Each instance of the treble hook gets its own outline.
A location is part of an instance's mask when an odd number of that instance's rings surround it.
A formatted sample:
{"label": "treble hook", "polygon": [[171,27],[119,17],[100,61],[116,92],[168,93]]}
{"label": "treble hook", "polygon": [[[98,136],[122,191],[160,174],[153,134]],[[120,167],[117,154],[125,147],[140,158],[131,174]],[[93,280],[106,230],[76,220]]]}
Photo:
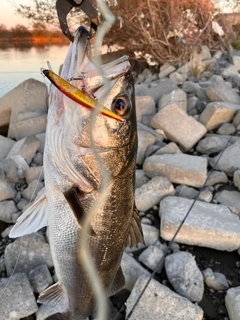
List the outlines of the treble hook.
{"label": "treble hook", "polygon": [[59,21],[61,29],[65,36],[67,36],[72,43],[74,38],[72,35],[69,30],[68,24],[67,21],[67,16],[73,7],[78,7],[80,8],[86,13],[90,20],[90,30],[88,35],[88,39],[91,39],[95,34],[97,30],[98,20],[98,13],[91,3],[90,0],[57,0],[56,3],[56,7]]}

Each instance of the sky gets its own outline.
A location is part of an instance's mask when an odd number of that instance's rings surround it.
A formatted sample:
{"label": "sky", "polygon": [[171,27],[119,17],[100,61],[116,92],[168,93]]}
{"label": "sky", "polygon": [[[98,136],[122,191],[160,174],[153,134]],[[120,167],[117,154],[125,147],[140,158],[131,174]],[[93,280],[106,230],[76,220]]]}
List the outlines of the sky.
{"label": "sky", "polygon": [[28,26],[28,20],[23,18],[20,16],[15,14],[15,9],[14,5],[19,4],[28,5],[26,4],[31,4],[31,0],[0,0],[1,4],[0,17],[0,24],[4,24],[8,29],[15,26],[15,25],[20,24],[27,26]]}

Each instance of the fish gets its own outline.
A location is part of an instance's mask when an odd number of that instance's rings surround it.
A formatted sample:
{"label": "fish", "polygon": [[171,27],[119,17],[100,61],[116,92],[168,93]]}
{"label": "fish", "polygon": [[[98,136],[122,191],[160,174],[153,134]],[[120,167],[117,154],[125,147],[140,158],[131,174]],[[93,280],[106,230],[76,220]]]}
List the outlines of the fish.
{"label": "fish", "polygon": [[[61,73],[61,78],[69,82],[86,95],[106,108],[117,116],[116,118],[100,112],[96,114],[93,121],[93,111],[80,102],[76,102],[52,84],[50,92],[44,155],[44,165],[45,187],[39,193],[33,205],[21,215],[11,230],[10,237],[16,237],[38,231],[42,227],[48,226],[50,247],[56,274],[58,282],[43,291],[38,298],[38,302],[57,307],[61,306],[61,311],[46,318],[50,320],[81,320],[96,313],[96,298],[79,253],[82,241],[84,219],[91,214],[89,233],[85,234],[89,251],[107,297],[111,296],[122,288],[125,282],[123,272],[120,265],[123,252],[126,247],[132,247],[144,242],[140,221],[134,201],[134,191],[137,148],[137,132],[134,84],[130,69],[130,65],[128,56],[123,56],[111,61],[111,57],[107,56],[101,68],[109,83],[109,89],[106,95],[106,82],[94,64],[91,52],[91,46],[88,40],[88,31],[83,27],[79,27],[74,34],[74,41],[70,45]],[[103,175],[107,175],[107,184],[105,185],[106,201],[102,202],[92,214],[91,210],[101,196],[100,189],[102,185]],[[97,110],[97,104],[91,108]]]}

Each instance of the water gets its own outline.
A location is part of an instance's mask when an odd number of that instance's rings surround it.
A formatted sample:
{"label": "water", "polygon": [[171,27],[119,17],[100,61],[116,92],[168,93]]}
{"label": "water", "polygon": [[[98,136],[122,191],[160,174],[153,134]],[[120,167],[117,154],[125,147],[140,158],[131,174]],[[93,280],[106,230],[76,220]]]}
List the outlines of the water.
{"label": "water", "polygon": [[42,82],[43,82],[49,86],[49,80],[43,77],[40,72],[40,68],[44,68],[48,69],[47,62],[48,60],[51,65],[54,72],[58,73],[60,65],[63,63],[69,47],[68,45],[59,46],[57,45],[50,45],[52,46],[36,47],[14,47],[0,48],[0,98],[24,81],[30,78],[33,78]]}

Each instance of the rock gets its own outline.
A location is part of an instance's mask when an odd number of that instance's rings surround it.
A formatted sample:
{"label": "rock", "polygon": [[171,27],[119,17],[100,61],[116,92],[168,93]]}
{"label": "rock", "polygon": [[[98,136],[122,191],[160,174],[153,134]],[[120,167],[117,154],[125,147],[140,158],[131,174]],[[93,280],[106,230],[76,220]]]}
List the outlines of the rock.
{"label": "rock", "polygon": [[191,110],[196,110],[197,105],[199,101],[199,99],[197,97],[193,96],[191,98],[190,96],[187,100],[187,113],[189,114],[193,111]]}
{"label": "rock", "polygon": [[135,188],[137,188],[141,187],[141,186],[149,181],[149,178],[145,175],[143,170],[137,169],[135,172]]}
{"label": "rock", "polygon": [[5,222],[8,223],[12,223],[13,221],[12,215],[15,213],[18,213],[18,210],[16,206],[14,201],[12,200],[8,201],[1,201],[0,204],[0,220]]}
{"label": "rock", "polygon": [[23,198],[18,202],[17,207],[20,211],[21,210],[25,211],[24,208],[25,207],[29,205],[29,201]]}
{"label": "rock", "polygon": [[[161,147],[161,145],[159,144],[153,144],[155,145],[150,145],[147,149],[145,153],[145,157],[151,156],[152,155],[156,153],[154,152],[157,152]],[[167,144],[163,143],[161,144],[164,146]]]}
{"label": "rock", "polygon": [[239,110],[233,120],[233,122],[232,122],[235,127],[239,127],[238,126],[240,123],[240,112]]}
{"label": "rock", "polygon": [[65,310],[62,304],[61,305],[60,303],[55,306],[48,305],[44,304],[40,305],[39,308],[36,313],[36,320],[45,320],[47,317],[56,313],[61,313],[65,312]]}
{"label": "rock", "polygon": [[40,293],[47,288],[52,284],[53,284],[53,280],[46,264],[43,264],[30,271],[29,276],[29,280],[34,291],[34,292],[39,293]]}
{"label": "rock", "polygon": [[180,73],[176,71],[172,73],[169,76],[169,78],[173,81],[178,85],[182,85],[186,80],[188,76],[186,73]]}
{"label": "rock", "polygon": [[215,272],[212,271],[212,269],[208,268],[202,271],[206,285],[210,288],[211,288],[215,290],[225,290],[229,288],[229,286],[226,278],[223,274]]}
{"label": "rock", "polygon": [[7,227],[1,234],[1,237],[4,238],[9,237],[9,234],[13,226],[11,226]]}
{"label": "rock", "polygon": [[239,191],[240,189],[240,170],[236,170],[234,173],[233,178],[234,184],[238,189]]}
{"label": "rock", "polygon": [[240,214],[240,192],[236,191],[223,190],[215,194],[215,200],[219,203],[229,206],[230,210],[232,209],[235,214],[236,212],[239,216]]}
{"label": "rock", "polygon": [[214,81],[206,90],[206,94],[210,100],[211,101],[219,101],[228,102],[234,104],[240,104],[240,97],[237,92],[236,93],[233,89],[229,88],[229,85],[222,81]]}
{"label": "rock", "polygon": [[217,51],[213,54],[213,58],[217,59],[217,60],[221,58],[223,53],[221,52],[223,51],[219,50]]}
{"label": "rock", "polygon": [[169,93],[178,88],[175,82],[170,79],[166,78],[168,79],[161,79],[157,81],[151,83],[149,89],[147,89],[147,93],[146,95],[152,96],[155,102],[157,103],[161,97],[165,94]]}
{"label": "rock", "polygon": [[154,115],[156,112],[155,103],[152,97],[150,96],[136,96],[136,112],[137,120],[138,122],[142,122],[142,116],[145,115]]}
{"label": "rock", "polygon": [[232,75],[230,79],[230,80],[234,87],[240,87],[240,77],[238,73],[236,73]]}
{"label": "rock", "polygon": [[139,277],[145,274],[146,275],[150,276],[150,273],[145,269],[132,257],[126,253],[124,251],[121,262],[121,266],[125,279],[125,284],[124,288],[128,289],[131,292],[135,284]]}
{"label": "rock", "polygon": [[155,227],[143,224],[142,225],[143,235],[144,237],[145,245],[148,246],[155,244],[159,239],[159,230],[156,228]]}
{"label": "rock", "polygon": [[200,302],[202,299],[204,291],[204,283],[202,274],[198,267],[194,258],[191,253],[187,252],[177,252],[166,257],[165,262],[165,268],[167,275],[168,279],[173,286],[176,292],[194,302]]}
{"label": "rock", "polygon": [[[237,250],[240,246],[240,226],[239,217],[231,212],[226,206],[212,204],[201,201],[196,201],[196,202],[182,227],[175,240],[179,243],[201,246],[221,250],[232,251]],[[171,240],[179,225],[187,213],[194,200],[170,196],[163,199],[160,204],[159,213],[161,217],[161,229],[160,233],[162,238],[166,240]]]}
{"label": "rock", "polygon": [[196,94],[199,89],[201,89],[200,85],[199,84],[192,81],[185,81],[183,85],[182,84],[182,89],[187,92],[190,93]]}
{"label": "rock", "polygon": [[0,297],[1,295],[0,304],[0,309],[1,311],[0,316],[0,320],[10,320],[24,318],[36,312],[38,308],[32,289],[26,275],[23,273],[15,273],[9,278],[4,278],[0,279]]}
{"label": "rock", "polygon": [[41,182],[37,180],[33,180],[33,181],[29,183],[28,187],[22,191],[22,195],[25,199],[30,201],[35,199],[38,193],[44,186],[45,185]]}
{"label": "rock", "polygon": [[202,46],[201,47],[201,51],[199,52],[196,50],[193,51],[192,55],[192,59],[199,60],[204,60],[211,59],[211,54],[209,49],[208,46],[204,45]]}
{"label": "rock", "polygon": [[151,245],[146,249],[139,255],[138,260],[146,266],[153,271],[154,270],[156,269],[156,272],[160,274],[162,270],[164,264],[164,260],[163,258],[164,254],[161,248],[158,247],[153,245]]}
{"label": "rock", "polygon": [[6,157],[11,149],[15,143],[15,141],[13,140],[0,135],[0,161],[6,158]]}
{"label": "rock", "polygon": [[[28,275],[30,271],[42,264],[46,264],[49,268],[53,267],[53,264],[51,256],[50,247],[48,243],[46,242],[45,237],[38,233],[34,233],[17,239],[12,243],[7,246],[5,250],[5,261],[7,273],[10,276],[14,268],[16,273],[20,271],[25,273]],[[21,254],[19,257],[19,250],[21,250]]]}
{"label": "rock", "polygon": [[165,146],[164,146],[159,149],[154,153],[155,155],[168,154],[182,153],[178,146],[174,142],[170,142],[170,143]]}
{"label": "rock", "polygon": [[45,133],[42,133],[34,135],[37,137],[35,138],[38,138],[40,142],[40,145],[37,151],[41,152],[42,153],[44,152],[45,142],[45,138],[46,134]]}
{"label": "rock", "polygon": [[44,133],[46,130],[47,118],[47,114],[42,114],[38,112],[32,112],[31,118],[25,118],[25,120],[19,121],[15,123],[10,122],[10,124],[8,136],[17,140],[30,136],[34,136],[36,134],[40,133]]}
{"label": "rock", "polygon": [[203,137],[206,132],[206,128],[192,117],[187,115],[186,113],[179,108],[176,104],[172,104],[167,106],[163,109],[158,112],[153,118],[151,122],[152,127],[156,129],[162,129],[169,140],[176,142],[182,146],[186,150],[190,149]]}
{"label": "rock", "polygon": [[36,153],[32,161],[32,163],[38,166],[42,166],[43,164],[43,154],[39,152],[36,152]]}
{"label": "rock", "polygon": [[226,147],[227,143],[233,144],[233,143],[238,140],[232,138],[230,137],[232,136],[214,135],[208,135],[197,144],[196,149],[197,151],[203,154],[207,154],[218,153],[220,152]]}
{"label": "rock", "polygon": [[199,200],[210,203],[212,201],[213,195],[211,191],[207,188],[204,189],[204,191],[203,189],[199,195],[198,200]]}
{"label": "rock", "polygon": [[217,134],[224,135],[230,135],[234,133],[236,129],[234,125],[231,123],[225,123],[221,125],[217,132]]}
{"label": "rock", "polygon": [[137,164],[141,165],[143,162],[145,158],[145,154],[147,147],[155,143],[155,137],[150,133],[142,130],[138,130],[138,143],[137,160]]}
{"label": "rock", "polygon": [[227,290],[227,293],[225,297],[225,303],[228,313],[230,320],[239,320],[240,310],[240,306],[239,302],[240,296],[240,287],[234,287],[236,288],[231,288]]}
{"label": "rock", "polygon": [[[201,308],[196,304],[192,304],[189,300],[175,293],[165,286],[156,281],[157,280],[152,279],[144,293],[136,308],[131,316],[131,320],[154,320],[158,319],[175,320],[203,320],[203,312]],[[139,278],[134,287],[132,291],[130,296],[127,301],[127,315],[128,315],[146,284],[149,277],[144,275]]]}
{"label": "rock", "polygon": [[168,75],[176,70],[176,68],[168,63],[165,63],[164,65],[160,67],[160,72],[158,76],[160,80],[161,79],[167,77]]}
{"label": "rock", "polygon": [[175,191],[173,186],[166,177],[157,176],[153,178],[148,182],[135,190],[135,202],[136,206],[139,211],[146,211],[154,206],[159,204],[160,200],[164,197],[168,195],[174,195]]}
{"label": "rock", "polygon": [[173,183],[184,184],[195,187],[201,187],[205,181],[207,176],[207,159],[201,157],[184,154],[165,154],[163,155],[153,155],[147,158],[146,159],[143,165],[143,169],[145,173],[148,177],[153,178],[154,176],[161,175],[165,177]]}
{"label": "rock", "polygon": [[218,128],[224,123],[232,121],[236,113],[239,109],[240,105],[234,105],[230,103],[222,102],[212,102],[211,104],[210,102],[200,116],[199,121],[200,122],[206,127],[208,131],[210,131]]}
{"label": "rock", "polygon": [[30,184],[33,180],[37,180],[42,181],[44,178],[43,166],[39,166],[35,167],[31,167],[26,170],[25,170],[24,174],[27,184]]}
{"label": "rock", "polygon": [[187,101],[186,94],[183,90],[179,89],[177,89],[168,94],[163,95],[161,99],[159,100],[158,105],[158,111],[170,104],[175,104],[179,106],[182,110],[186,112],[187,108]]}
{"label": "rock", "polygon": [[14,198],[15,194],[15,192],[10,183],[8,183],[5,177],[5,175],[2,169],[0,169],[0,201],[1,201]]}
{"label": "rock", "polygon": [[[238,161],[240,156],[240,140],[237,140],[237,141],[225,149],[221,156],[219,155],[215,157],[210,160],[210,165],[218,170],[223,171],[229,176],[233,176],[233,174],[236,170],[240,169],[240,162]],[[220,157],[219,162],[218,160],[219,156]],[[217,160],[218,162],[216,165]]]}
{"label": "rock", "polygon": [[15,155],[1,161],[0,164],[0,168],[2,168],[5,173],[6,177],[8,181],[16,183],[21,179],[24,177],[23,172],[30,167],[28,165],[24,158],[20,155]]}
{"label": "rock", "polygon": [[145,131],[153,135],[158,143],[160,142],[160,145],[162,145],[162,142],[165,138],[163,131],[158,129],[156,130],[153,129],[139,122],[137,124],[137,130],[140,131],[140,130]]}
{"label": "rock", "polygon": [[230,52],[229,55],[229,59],[232,64],[237,67],[237,71],[240,71],[240,56],[238,51],[233,51],[235,52]]}
{"label": "rock", "polygon": [[180,185],[176,187],[176,192],[180,198],[181,197],[191,199],[195,199],[197,196],[198,195],[198,191],[195,189],[194,188],[183,185]]}
{"label": "rock", "polygon": [[222,77],[226,79],[227,78],[231,77],[236,74],[238,73],[238,68],[236,66],[230,65],[228,67],[223,69],[221,73]]}
{"label": "rock", "polygon": [[11,156],[21,155],[26,161],[29,165],[32,160],[36,152],[40,145],[40,141],[35,137],[34,136],[30,136],[22,139],[15,143],[13,147],[10,151],[7,157],[8,158],[13,157]]}
{"label": "rock", "polygon": [[141,219],[141,223],[143,224],[152,225],[152,221],[149,219],[144,217],[142,218]]}

